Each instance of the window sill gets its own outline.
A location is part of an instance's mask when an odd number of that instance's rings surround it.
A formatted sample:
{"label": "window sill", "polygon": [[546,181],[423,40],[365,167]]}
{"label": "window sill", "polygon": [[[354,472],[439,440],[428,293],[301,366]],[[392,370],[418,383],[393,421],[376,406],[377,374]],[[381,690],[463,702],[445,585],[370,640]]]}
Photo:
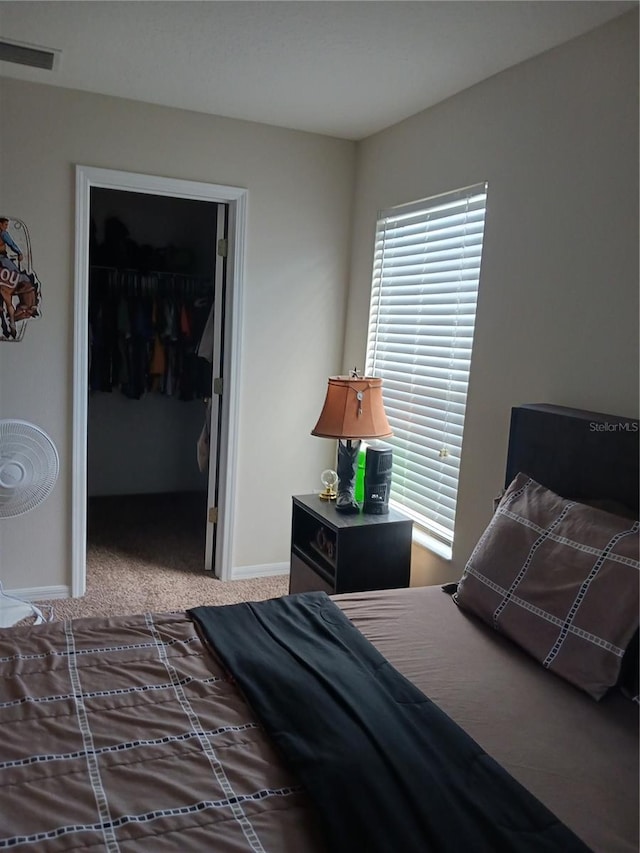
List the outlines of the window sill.
{"label": "window sill", "polygon": [[451,561],[452,557],[452,549],[451,545],[444,543],[427,533],[423,528],[417,527],[414,522],[413,535],[413,542],[418,545],[434,553],[441,558],[447,561]]}

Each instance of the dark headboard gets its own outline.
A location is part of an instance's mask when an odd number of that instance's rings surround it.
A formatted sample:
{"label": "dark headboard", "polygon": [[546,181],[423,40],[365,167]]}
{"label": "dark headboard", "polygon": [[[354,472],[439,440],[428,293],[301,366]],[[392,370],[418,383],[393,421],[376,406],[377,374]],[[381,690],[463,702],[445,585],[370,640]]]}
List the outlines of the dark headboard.
{"label": "dark headboard", "polygon": [[547,404],[526,404],[512,409],[505,488],[520,471],[563,497],[580,500],[603,500],[614,501],[637,512],[639,503],[639,426],[637,420]]}

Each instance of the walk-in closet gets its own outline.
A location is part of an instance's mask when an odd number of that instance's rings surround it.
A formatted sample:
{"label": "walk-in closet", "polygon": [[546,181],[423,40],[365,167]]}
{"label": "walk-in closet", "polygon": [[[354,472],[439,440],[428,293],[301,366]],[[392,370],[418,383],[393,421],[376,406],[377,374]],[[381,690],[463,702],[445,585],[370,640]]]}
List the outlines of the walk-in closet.
{"label": "walk-in closet", "polygon": [[212,394],[212,309],[214,298],[218,207],[215,203],[93,187],[91,193],[89,276],[88,467],[87,562],[126,559],[152,561],[181,568],[203,567],[209,475],[205,442],[207,406]]}

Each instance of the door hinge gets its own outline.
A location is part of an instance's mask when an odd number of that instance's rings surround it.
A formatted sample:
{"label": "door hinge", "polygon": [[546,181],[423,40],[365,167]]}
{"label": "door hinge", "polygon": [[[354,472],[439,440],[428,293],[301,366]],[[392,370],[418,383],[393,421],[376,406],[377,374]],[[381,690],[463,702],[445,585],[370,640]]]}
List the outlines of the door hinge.
{"label": "door hinge", "polygon": [[218,520],[218,507],[210,507],[208,513],[208,521],[213,524],[217,524]]}
{"label": "door hinge", "polygon": [[222,395],[223,391],[223,377],[216,377],[213,381],[213,393],[216,395]]}
{"label": "door hinge", "polygon": [[228,253],[228,239],[224,238],[218,240],[217,248],[217,252],[220,257],[226,258]]}

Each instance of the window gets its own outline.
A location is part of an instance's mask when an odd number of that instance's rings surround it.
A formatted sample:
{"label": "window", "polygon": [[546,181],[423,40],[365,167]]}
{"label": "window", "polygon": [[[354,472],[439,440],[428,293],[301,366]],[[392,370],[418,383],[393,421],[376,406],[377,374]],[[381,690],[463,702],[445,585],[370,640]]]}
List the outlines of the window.
{"label": "window", "polygon": [[407,514],[441,546],[436,549],[450,557],[453,542],[460,461],[483,240],[487,185],[483,183],[466,189],[379,212],[377,224],[366,367],[366,374],[382,378],[385,409],[394,434],[388,441],[393,447],[393,471],[390,501]]}

